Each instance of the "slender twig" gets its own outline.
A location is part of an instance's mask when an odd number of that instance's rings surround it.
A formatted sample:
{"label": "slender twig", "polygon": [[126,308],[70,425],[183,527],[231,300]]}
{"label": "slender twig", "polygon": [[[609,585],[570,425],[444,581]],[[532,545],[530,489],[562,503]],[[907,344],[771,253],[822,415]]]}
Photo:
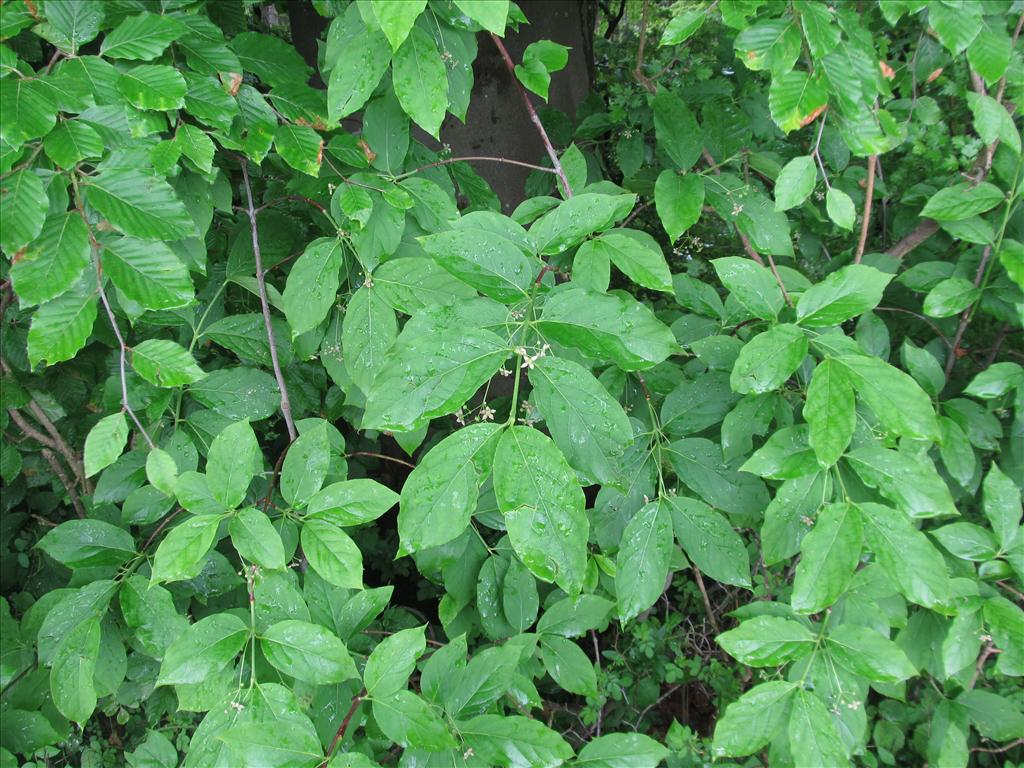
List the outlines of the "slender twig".
{"label": "slender twig", "polygon": [[338,728],[326,753],[326,757],[318,768],[326,768],[331,759],[338,744],[343,738],[353,716],[366,694],[366,690],[362,689],[357,695],[353,697],[350,707],[344,718]]}
{"label": "slender twig", "polygon": [[907,314],[912,316],[929,325],[932,329],[948,348],[952,350],[953,346],[949,339],[946,337],[935,323],[925,316],[911,310],[897,307],[889,307],[877,306],[874,311],[894,312]]}
{"label": "slender twig", "polygon": [[[945,364],[945,376],[949,377],[955,365],[960,353],[960,345],[971,319],[974,302],[961,313],[959,324],[951,344],[950,353]],[[974,284],[976,288],[981,285],[992,251],[992,246],[988,245],[984,249],[975,275]]]}
{"label": "slender twig", "polygon": [[865,249],[871,215],[871,208],[873,200],[877,159],[877,155],[873,154],[868,157],[867,174],[866,195],[860,236],[854,259],[855,264],[860,264]]}
{"label": "slender twig", "polygon": [[479,161],[492,162],[517,166],[552,174],[556,173],[555,169],[539,165],[501,157],[479,156],[464,156],[444,159],[417,168],[395,177],[396,180],[400,180],[432,168],[462,162]]}
{"label": "slender twig", "polygon": [[1014,595],[1017,600],[1024,601],[1024,593],[1017,590],[1005,581],[997,581],[996,584],[1009,592]]}
{"label": "slender twig", "polygon": [[126,362],[127,346],[119,328],[114,313],[104,290],[101,270],[98,259],[96,263],[98,278],[98,292],[116,339],[119,346],[119,371],[121,387],[122,410],[128,414],[134,423],[150,449],[154,449],[156,446],[134,411],[130,406],[127,383],[127,366]]}
{"label": "slender twig", "polygon": [[41,453],[66,490],[70,498],[72,504],[80,518],[87,518],[86,511],[79,498],[74,485],[57,459],[56,455],[49,448],[43,448]]}
{"label": "slender twig", "polygon": [[652,81],[644,75],[643,70],[645,51],[647,39],[648,17],[649,4],[648,0],[644,0],[642,7],[642,12],[639,33],[639,40],[636,61],[633,74],[639,84],[650,93],[655,94],[656,88]]}
{"label": "slender twig", "polygon": [[1018,739],[1004,746],[994,748],[974,747],[969,750],[972,753],[982,753],[997,754],[1006,752],[1018,746],[1024,745],[1024,738],[1018,738]]}
{"label": "slender twig", "polygon": [[895,244],[887,250],[887,254],[897,259],[902,259],[909,253],[927,240],[938,231],[939,227],[938,223],[931,219],[925,218],[920,221],[917,226]]}
{"label": "slender twig", "polygon": [[995,341],[985,360],[984,367],[987,368],[993,364],[1000,350],[1002,345],[1010,330],[1010,323],[1004,323],[997,334]]}
{"label": "slender twig", "polygon": [[297,437],[297,432],[292,415],[290,401],[286,384],[278,356],[275,336],[272,323],[261,254],[256,216],[257,212],[253,202],[252,190],[247,167],[247,161],[240,157],[240,163],[247,200],[247,213],[250,223],[252,245],[254,256],[257,282],[265,329],[268,339],[272,365],[280,393],[280,406],[290,440],[294,441]]}
{"label": "slender twig", "polygon": [[984,666],[988,658],[995,653],[1000,652],[994,646],[993,641],[987,641],[978,658],[976,663],[974,672],[967,686],[967,690],[973,689],[977,681],[982,675]]}
{"label": "slender twig", "polygon": [[36,669],[37,664],[34,662],[21,671],[7,682],[0,691],[0,698],[4,695],[19,681],[29,673],[35,669]]}
{"label": "slender twig", "polygon": [[491,38],[498,49],[504,61],[512,82],[519,92],[531,120],[537,129],[553,167],[563,187],[564,194],[566,198],[572,197],[573,193],[567,177],[552,143],[534,107],[526,90],[521,84],[515,74],[515,66],[501,38],[492,33]]}
{"label": "slender twig", "polygon": [[[327,209],[320,203],[310,198],[301,195],[293,194],[289,194],[263,204],[254,210],[257,214],[268,208],[279,204],[283,202],[292,201],[304,202],[315,207],[323,214],[327,215]],[[246,211],[243,207],[241,210]]]}
{"label": "slender twig", "polygon": [[709,599],[707,591],[704,584],[700,570],[696,565],[691,565],[696,582],[701,593],[706,612],[712,627],[716,635],[720,633],[720,629]]}
{"label": "slender twig", "polygon": [[415,469],[416,465],[402,459],[390,456],[384,454],[366,451],[358,451],[345,454],[345,458],[364,456],[362,457],[370,457],[389,461],[400,464],[409,468]]}
{"label": "slender twig", "polygon": [[177,507],[177,508],[165,516],[164,518],[157,527],[146,540],[139,552],[145,552],[151,544],[175,517],[185,510],[181,507]]}
{"label": "slender twig", "polygon": [[681,688],[683,684],[676,684],[671,687],[654,702],[646,707],[642,710],[633,727],[634,731],[636,731],[643,719],[649,711],[660,704]]}
{"label": "slender twig", "polygon": [[281,453],[275,463],[272,475],[267,492],[262,502],[263,510],[269,510],[272,505],[273,495],[285,458],[292,443],[289,443]]}

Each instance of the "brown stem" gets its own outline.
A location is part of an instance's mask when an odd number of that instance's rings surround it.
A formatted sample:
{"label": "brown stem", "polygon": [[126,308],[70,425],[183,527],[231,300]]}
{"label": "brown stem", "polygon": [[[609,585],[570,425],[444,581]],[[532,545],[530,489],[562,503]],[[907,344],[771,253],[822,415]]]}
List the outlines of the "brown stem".
{"label": "brown stem", "polygon": [[122,408],[130,417],[151,450],[156,447],[143,425],[130,405],[128,395],[126,365],[127,346],[116,321],[116,317],[112,309],[103,287],[103,278],[99,260],[97,258],[96,263],[98,282],[98,293],[119,346],[119,371],[121,386],[121,394]]}
{"label": "brown stem", "polygon": [[932,329],[951,351],[953,346],[949,339],[946,337],[935,323],[925,316],[911,310],[895,307],[887,307],[877,306],[874,311],[894,312],[907,314],[915,317],[925,323],[929,325]]}
{"label": "brown stem", "polygon": [[977,681],[982,674],[984,665],[989,657],[994,653],[1000,652],[994,648],[994,643],[990,640],[986,642],[977,660],[974,672],[967,686],[967,690],[973,689]]}
{"label": "brown stem", "polygon": [[339,726],[326,753],[326,757],[318,768],[326,768],[338,744],[343,738],[353,716],[358,707],[363,700],[366,694],[366,690],[362,689],[357,695],[353,697],[350,707],[344,718]]}
{"label": "brown stem", "polygon": [[262,503],[264,510],[269,510],[272,504],[273,493],[277,483],[283,463],[283,462],[292,443],[288,444],[279,456],[275,464],[267,493],[264,498]]}
{"label": "brown stem", "polygon": [[709,599],[707,591],[704,584],[700,570],[696,565],[691,565],[694,574],[696,582],[701,593],[706,612],[712,627],[716,635],[720,633],[720,629]]}
{"label": "brown stem", "polygon": [[67,492],[70,498],[72,504],[80,518],[87,518],[86,511],[80,500],[75,488],[74,484],[70,479],[57,459],[56,455],[49,448],[45,448],[40,452],[43,457],[57,476]]}
{"label": "brown stem", "polygon": [[315,207],[323,214],[327,215],[327,209],[320,203],[310,198],[301,195],[293,194],[289,194],[263,204],[254,210],[257,214],[268,208],[287,201],[295,201],[304,202]]}
{"label": "brown stem", "polygon": [[939,230],[939,225],[936,221],[929,219],[922,219],[918,225],[910,232],[894,245],[888,249],[887,254],[897,259],[901,259],[928,239]]}
{"label": "brown stem", "polygon": [[531,101],[527,92],[515,75],[515,66],[501,38],[491,32],[491,38],[501,54],[513,83],[518,90],[531,120],[537,129],[553,166],[554,170],[563,186],[563,190],[566,198],[571,198],[573,194],[569,182],[555,150]]}
{"label": "brown stem", "polygon": [[651,80],[644,75],[643,70],[644,58],[647,38],[648,16],[649,5],[648,0],[644,0],[642,8],[642,13],[639,34],[639,41],[636,62],[634,69],[634,76],[639,83],[649,92],[653,94],[656,92],[656,88]]}
{"label": "brown stem", "polygon": [[416,465],[402,459],[390,456],[384,454],[366,451],[357,451],[345,454],[345,458],[356,457],[360,456],[369,457],[390,461],[410,468],[415,469]]}
{"label": "brown stem", "polygon": [[395,178],[400,179],[408,177],[425,170],[432,168],[460,162],[482,161],[487,162],[493,162],[521,167],[552,174],[557,173],[554,169],[530,163],[500,157],[482,156],[463,156],[449,158],[428,164],[402,174]]}
{"label": "brown stem", "polygon": [[981,753],[997,754],[1006,752],[1018,746],[1024,745],[1024,738],[1018,738],[1018,739],[1004,746],[994,748],[974,747],[969,750],[972,753],[980,752]]}
{"label": "brown stem", "polygon": [[859,240],[855,254],[854,263],[860,264],[866,245],[871,215],[871,209],[873,198],[877,159],[877,155],[873,154],[868,157],[866,194],[863,217]]}
{"label": "brown stem", "polygon": [[174,518],[182,512],[184,511],[182,507],[178,507],[166,516],[164,518],[157,527],[150,535],[145,542],[139,552],[145,552],[152,543]]}
{"label": "brown stem", "polygon": [[1004,323],[997,334],[996,338],[992,347],[985,359],[984,365],[985,369],[993,364],[1000,350],[1002,345],[1010,330],[1010,323]]}
{"label": "brown stem", "polygon": [[[945,374],[948,379],[956,363],[958,356],[962,354],[960,344],[971,320],[974,302],[961,313],[959,325],[951,343],[951,350],[946,362]],[[973,286],[977,287],[981,285],[992,250],[992,245],[987,245],[984,250],[975,275]]]}
{"label": "brown stem", "polygon": [[250,223],[252,245],[254,256],[257,282],[265,328],[268,339],[273,370],[280,392],[280,404],[290,441],[297,439],[297,432],[292,415],[289,396],[278,356],[263,268],[256,217],[257,213],[253,201],[252,190],[247,168],[247,161],[240,157],[240,162],[247,199],[247,213]]}

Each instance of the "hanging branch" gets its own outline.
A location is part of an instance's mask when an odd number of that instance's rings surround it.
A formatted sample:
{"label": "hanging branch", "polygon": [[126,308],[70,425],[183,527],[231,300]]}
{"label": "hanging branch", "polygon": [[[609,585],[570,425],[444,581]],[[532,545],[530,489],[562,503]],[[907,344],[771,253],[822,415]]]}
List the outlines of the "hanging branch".
{"label": "hanging branch", "polygon": [[[948,380],[959,356],[963,354],[960,344],[971,320],[975,303],[971,303],[961,314],[959,323],[951,344],[950,352],[945,365],[945,375]],[[980,287],[985,275],[986,269],[992,253],[992,244],[984,248],[973,282],[975,288]]]}
{"label": "hanging branch", "polygon": [[247,169],[247,161],[243,158],[239,158],[247,200],[247,208],[246,212],[250,222],[252,244],[254,255],[257,282],[265,329],[267,335],[272,365],[280,393],[280,407],[284,418],[290,441],[294,441],[298,437],[292,414],[287,388],[278,356],[265,280],[265,273],[263,269],[256,217],[257,213],[253,200],[251,185]]}
{"label": "hanging branch", "polygon": [[547,134],[532,103],[526,90],[519,81],[515,73],[515,66],[501,38],[491,32],[491,38],[498,49],[504,61],[512,82],[519,92],[531,120],[537,129],[554,169],[562,185],[566,198],[571,198],[573,193],[556,151]]}
{"label": "hanging branch", "polygon": [[[119,347],[119,371],[121,386],[121,400],[122,410],[128,414],[151,450],[156,447],[143,425],[130,405],[129,400],[127,382],[127,368],[126,364],[127,346],[116,321],[116,317],[112,309],[103,287],[102,267],[97,257],[95,263],[98,281],[98,292]],[[93,252],[95,256],[98,247],[90,232],[90,238],[93,242]]]}
{"label": "hanging branch", "polygon": [[414,175],[425,170],[432,168],[460,162],[492,162],[517,166],[547,173],[557,173],[554,169],[526,162],[501,157],[483,156],[464,156],[444,159],[425,165],[399,175],[394,178],[400,180]]}
{"label": "hanging branch", "polygon": [[855,254],[854,261],[855,265],[860,263],[865,249],[868,231],[870,222],[877,162],[877,155],[872,154],[868,158],[866,195],[862,223],[858,245]]}

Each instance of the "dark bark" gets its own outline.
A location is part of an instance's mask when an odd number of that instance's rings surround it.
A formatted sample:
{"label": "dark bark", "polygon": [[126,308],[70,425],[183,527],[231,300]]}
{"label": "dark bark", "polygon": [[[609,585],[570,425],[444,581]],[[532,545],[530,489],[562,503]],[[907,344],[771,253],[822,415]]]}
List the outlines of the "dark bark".
{"label": "dark bark", "polygon": [[318,14],[309,0],[287,0],[287,11],[292,40],[296,49],[307,63],[314,69],[314,74],[310,80],[310,85],[319,88],[325,87],[318,70],[318,41],[326,30],[328,25],[328,20]]}

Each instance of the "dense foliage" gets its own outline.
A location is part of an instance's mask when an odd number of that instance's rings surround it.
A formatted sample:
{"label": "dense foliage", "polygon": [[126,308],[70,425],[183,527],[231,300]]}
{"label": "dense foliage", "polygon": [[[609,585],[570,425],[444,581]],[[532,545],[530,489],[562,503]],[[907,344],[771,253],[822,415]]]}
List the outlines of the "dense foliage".
{"label": "dense foliage", "polygon": [[[291,42],[272,4],[218,0],[6,0],[0,7],[1,477],[0,766],[505,766],[878,765],[991,766],[1023,760],[1024,384],[1020,338],[1024,313],[1024,166],[1015,107],[1024,97],[1020,0],[610,2],[598,22],[594,93],[572,117],[541,105],[570,52],[553,41],[536,42],[514,63],[501,40],[532,12],[505,0],[313,0],[328,22],[315,75]],[[465,120],[478,45],[500,47],[512,98],[537,112],[548,156],[503,159],[532,165],[526,198],[509,217],[471,163],[431,149],[447,112]]]}

